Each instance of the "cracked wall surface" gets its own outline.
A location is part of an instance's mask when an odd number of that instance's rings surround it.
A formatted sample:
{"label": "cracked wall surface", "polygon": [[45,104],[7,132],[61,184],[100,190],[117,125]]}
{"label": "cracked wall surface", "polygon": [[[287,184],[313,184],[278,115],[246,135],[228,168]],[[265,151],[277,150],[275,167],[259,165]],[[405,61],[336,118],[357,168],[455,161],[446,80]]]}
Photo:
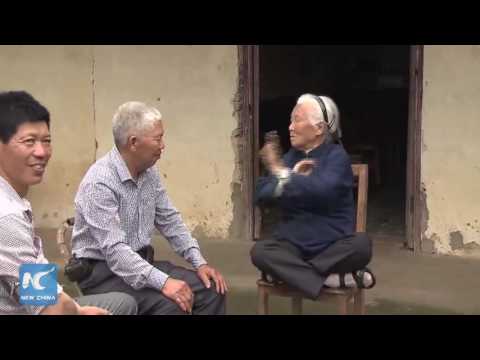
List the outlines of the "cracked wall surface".
{"label": "cracked wall surface", "polygon": [[159,108],[164,118],[166,149],[164,156],[157,165],[171,198],[192,231],[199,236],[223,240],[227,239],[233,219],[232,189],[235,173],[235,152],[231,137],[238,124],[238,115],[234,111],[233,97],[237,89],[238,73],[237,46],[208,46],[0,46],[0,75],[2,79],[2,90],[24,89],[30,92],[50,109],[52,121],[53,155],[42,184],[31,188],[28,196],[32,203],[37,226],[48,228],[57,227],[63,219],[73,214],[73,199],[80,180],[92,162],[102,156],[112,147],[111,120],[115,109],[125,101],[134,100],[144,101]]}
{"label": "cracked wall surface", "polygon": [[480,70],[480,45],[462,45],[450,46],[424,46],[424,80],[422,120],[423,143],[422,150],[422,182],[425,188],[428,216],[427,227],[422,240],[424,247],[436,253],[461,255],[478,257],[480,253],[480,138],[480,82],[477,75]]}

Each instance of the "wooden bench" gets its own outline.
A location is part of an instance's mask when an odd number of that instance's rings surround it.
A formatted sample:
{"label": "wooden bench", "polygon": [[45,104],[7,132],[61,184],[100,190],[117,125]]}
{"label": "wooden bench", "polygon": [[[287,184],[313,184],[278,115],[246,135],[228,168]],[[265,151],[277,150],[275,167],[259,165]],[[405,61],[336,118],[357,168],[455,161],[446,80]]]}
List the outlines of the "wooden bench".
{"label": "wooden bench", "polygon": [[[66,265],[71,257],[71,232],[73,228],[74,222],[74,218],[72,217],[63,222],[57,230],[56,239],[58,248],[61,254],[64,261],[64,265]],[[77,292],[77,296],[83,296],[82,292],[80,288],[75,281],[73,284]]]}

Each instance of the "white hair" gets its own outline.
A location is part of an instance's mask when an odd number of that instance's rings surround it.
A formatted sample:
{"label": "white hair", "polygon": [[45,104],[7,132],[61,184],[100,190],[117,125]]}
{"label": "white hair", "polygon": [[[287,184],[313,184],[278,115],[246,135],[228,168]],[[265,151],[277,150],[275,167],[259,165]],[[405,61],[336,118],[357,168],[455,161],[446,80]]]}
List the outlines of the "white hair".
{"label": "white hair", "polygon": [[130,101],[119,106],[113,117],[113,125],[112,130],[115,143],[118,146],[123,146],[127,144],[128,138],[129,136],[134,135],[153,127],[154,123],[162,119],[162,114],[155,108],[149,106],[144,103],[136,101]]}
{"label": "white hair", "polygon": [[[333,100],[329,97],[325,96],[316,96],[312,94],[303,94],[298,98],[297,102],[298,106],[307,102],[313,104],[313,112],[310,112],[309,120],[313,125],[317,125],[324,122],[327,126],[330,134],[337,133],[337,137],[341,138],[340,119],[340,114],[337,106]],[[325,119],[322,109],[319,103],[319,100],[323,102],[327,116],[327,119]]]}

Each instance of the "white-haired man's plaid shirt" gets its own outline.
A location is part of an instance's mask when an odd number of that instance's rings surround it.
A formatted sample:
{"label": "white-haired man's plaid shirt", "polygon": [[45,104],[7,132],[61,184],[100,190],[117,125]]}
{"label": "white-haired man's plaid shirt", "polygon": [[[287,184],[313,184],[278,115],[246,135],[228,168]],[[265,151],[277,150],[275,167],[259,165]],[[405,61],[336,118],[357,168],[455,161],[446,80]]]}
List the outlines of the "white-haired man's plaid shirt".
{"label": "white-haired man's plaid shirt", "polygon": [[207,262],[200,253],[199,244],[191,235],[184,223],[179,212],[172,205],[155,167],[150,168],[141,174],[136,181],[132,178],[124,160],[115,146],[112,150],[91,166],[81,183],[75,199],[75,223],[72,236],[72,252],[76,257],[105,260],[110,269],[134,289],[148,287],[161,290],[169,276],[154,267],[140,256],[137,251],[150,244],[153,233],[156,227],[168,241],[175,252],[186,259],[196,269]]}

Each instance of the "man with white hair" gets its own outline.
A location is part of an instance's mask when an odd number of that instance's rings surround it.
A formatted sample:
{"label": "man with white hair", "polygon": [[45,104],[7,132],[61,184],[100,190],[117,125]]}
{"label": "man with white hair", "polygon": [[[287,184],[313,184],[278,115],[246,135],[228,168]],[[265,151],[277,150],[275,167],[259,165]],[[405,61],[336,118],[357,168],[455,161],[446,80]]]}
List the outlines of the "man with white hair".
{"label": "man with white hair", "polygon": [[[127,102],[119,107],[113,118],[113,133],[115,144],[111,151],[93,165],[88,171],[81,183],[75,199],[75,223],[72,236],[73,261],[80,261],[86,270],[81,279],[75,279],[85,294],[96,294],[114,290],[132,295],[138,301],[138,314],[224,314],[227,286],[221,274],[207,263],[200,251],[198,243],[191,235],[178,212],[173,206],[154,166],[164,151],[164,131],[161,114],[157,109],[140,102]],[[155,227],[166,238],[173,250],[191,264],[195,271],[189,270],[166,261],[154,261],[151,238]]]}
{"label": "man with white hair", "polygon": [[338,106],[329,97],[304,94],[298,100],[292,112],[289,129],[292,148],[281,159],[278,141],[275,136],[267,136],[265,144],[260,153],[263,162],[270,175],[259,179],[256,190],[256,202],[260,205],[277,205],[282,209],[283,219],[274,232],[271,239],[267,239],[256,242],[251,251],[252,263],[262,271],[267,280],[283,282],[303,292],[311,299],[317,298],[323,286],[340,287],[338,286],[372,288],[375,280],[372,273],[365,267],[371,259],[371,243],[366,234],[355,234],[355,213],[353,193],[353,175],[349,157],[341,145],[335,143],[341,136]]}

